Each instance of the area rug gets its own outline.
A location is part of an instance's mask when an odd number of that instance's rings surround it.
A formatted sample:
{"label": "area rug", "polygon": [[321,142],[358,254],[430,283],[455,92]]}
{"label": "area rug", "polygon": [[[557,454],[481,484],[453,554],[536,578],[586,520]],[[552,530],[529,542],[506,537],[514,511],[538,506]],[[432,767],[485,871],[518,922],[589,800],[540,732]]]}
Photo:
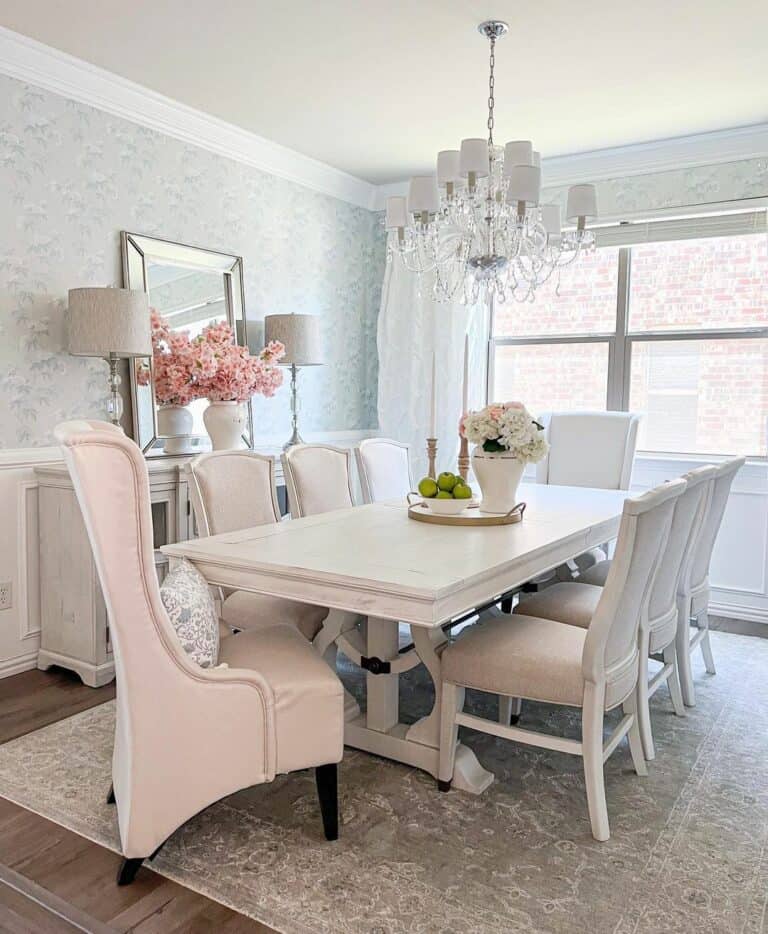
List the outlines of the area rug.
{"label": "area rug", "polygon": [[[498,780],[478,798],[458,791],[440,795],[429,775],[349,749],[341,771],[342,836],[336,844],[323,841],[312,772],[295,774],[227,798],[188,823],[171,838],[153,864],[154,870],[287,934],[466,934],[492,932],[739,932],[757,934],[765,929],[768,880],[768,640],[716,632],[711,635],[719,674],[709,677],[696,659],[697,705],[686,718],[674,717],[665,687],[653,699],[653,722],[658,754],[645,779],[634,776],[625,743],[606,764],[606,782],[612,838],[599,845],[590,836],[580,759],[467,732],[463,737]],[[0,746],[0,794],[105,846],[118,849],[115,810],[103,801],[109,785],[114,709],[111,702]],[[522,724],[579,736],[575,713],[531,703],[524,708]],[[430,707],[430,686],[424,674],[414,671],[402,679],[401,706],[407,719],[415,719]],[[495,708],[488,696],[472,695],[473,709],[487,715]],[[343,674],[351,690],[359,694],[361,686],[349,667]]]}

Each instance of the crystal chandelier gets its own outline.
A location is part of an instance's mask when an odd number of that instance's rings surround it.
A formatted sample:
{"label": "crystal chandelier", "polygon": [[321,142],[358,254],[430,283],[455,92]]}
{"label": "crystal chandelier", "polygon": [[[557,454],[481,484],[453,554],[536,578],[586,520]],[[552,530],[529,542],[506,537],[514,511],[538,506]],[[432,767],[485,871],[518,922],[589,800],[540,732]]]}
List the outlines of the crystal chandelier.
{"label": "crystal chandelier", "polygon": [[387,198],[385,223],[388,233],[387,259],[399,259],[410,272],[433,279],[433,295],[436,300],[472,303],[491,295],[504,300],[532,301],[536,289],[563,267],[573,262],[582,251],[594,248],[594,233],[586,229],[586,221],[597,217],[595,186],[583,183],[569,188],[566,216],[576,229],[563,230],[559,204],[540,204],[541,177],[540,156],[529,141],[511,141],[502,148],[494,143],[495,44],[508,30],[507,23],[486,20],[477,29],[490,40],[490,66],[487,127],[488,139],[463,139],[460,149],[438,152],[436,175],[413,177],[410,182],[408,196]]}

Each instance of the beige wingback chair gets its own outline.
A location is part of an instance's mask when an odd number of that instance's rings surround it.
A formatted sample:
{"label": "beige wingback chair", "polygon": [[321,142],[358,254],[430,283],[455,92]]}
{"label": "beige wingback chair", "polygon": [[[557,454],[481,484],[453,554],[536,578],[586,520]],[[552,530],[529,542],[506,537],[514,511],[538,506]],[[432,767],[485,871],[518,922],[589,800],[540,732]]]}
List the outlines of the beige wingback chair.
{"label": "beige wingback chair", "polygon": [[[199,532],[201,536],[213,535],[280,522],[280,513],[276,493],[274,459],[249,451],[221,451],[198,455],[188,466],[190,496]],[[281,623],[294,627],[310,641],[315,638],[328,614],[327,608],[288,599],[241,591],[222,590],[221,617],[228,626],[245,631]]]}
{"label": "beige wingback chair", "polygon": [[343,692],[338,678],[299,633],[285,626],[231,636],[221,641],[219,660],[229,666],[203,670],[187,657],[163,607],[153,561],[153,540],[147,467],[138,446],[105,423],[76,421],[59,425],[56,431],[84,517],[110,621],[117,681],[117,714],[110,799],[116,802],[123,861],[117,883],[131,883],[144,859],[150,857],[176,829],[208,805],[240,789],[272,780],[277,774],[315,766],[325,833],[330,840],[337,836],[336,766],[343,754]]}
{"label": "beige wingback chair", "polygon": [[[687,487],[682,478],[625,501],[614,560],[588,630],[561,622],[518,614],[513,621],[504,615],[471,628],[443,651],[439,785],[442,791],[450,788],[459,725],[524,743],[582,756],[592,833],[596,840],[607,840],[610,834],[605,794],[603,764],[626,734],[637,774],[647,774],[636,713],[636,689],[638,674],[638,630],[647,616],[652,585],[666,544],[676,500]],[[463,712],[465,688],[507,696],[581,708],[582,736],[580,741],[503,724]],[[604,712],[622,705],[624,716],[607,740],[603,740]]]}
{"label": "beige wingback chair", "polygon": [[350,450],[324,444],[296,444],[281,455],[291,517],[299,518],[354,506],[351,467],[352,454]]}
{"label": "beige wingback chair", "polygon": [[382,438],[371,438],[362,441],[355,450],[355,455],[364,503],[372,503],[406,498],[408,493],[414,489],[410,465],[410,449],[409,445],[393,440]]}

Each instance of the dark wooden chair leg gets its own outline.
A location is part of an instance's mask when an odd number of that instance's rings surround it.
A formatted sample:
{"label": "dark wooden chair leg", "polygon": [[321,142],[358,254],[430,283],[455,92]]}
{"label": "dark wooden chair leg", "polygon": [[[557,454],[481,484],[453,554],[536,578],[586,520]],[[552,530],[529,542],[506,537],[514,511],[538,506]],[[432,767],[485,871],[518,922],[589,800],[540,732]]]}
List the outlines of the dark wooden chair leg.
{"label": "dark wooden chair leg", "polygon": [[502,612],[506,614],[512,614],[512,597],[505,597],[501,599],[500,607]]}
{"label": "dark wooden chair leg", "polygon": [[315,775],[324,831],[326,839],[330,841],[338,840],[338,802],[337,779],[337,763],[318,766],[315,770]]}
{"label": "dark wooden chair leg", "polygon": [[122,860],[117,872],[117,886],[125,886],[131,884],[134,880],[139,869],[144,861],[144,858],[127,858]]}
{"label": "dark wooden chair leg", "polygon": [[109,790],[106,800],[106,804],[115,804],[116,802],[113,785],[111,783]]}
{"label": "dark wooden chair leg", "polygon": [[438,779],[437,782],[438,790],[441,792],[450,792],[452,784],[452,780],[444,780]]}

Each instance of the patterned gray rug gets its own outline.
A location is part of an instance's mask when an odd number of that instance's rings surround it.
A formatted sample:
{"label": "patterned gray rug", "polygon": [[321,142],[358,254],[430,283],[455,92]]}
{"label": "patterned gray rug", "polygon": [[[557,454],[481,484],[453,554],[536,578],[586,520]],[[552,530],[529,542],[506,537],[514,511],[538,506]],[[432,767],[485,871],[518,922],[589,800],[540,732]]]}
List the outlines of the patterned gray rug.
{"label": "patterned gray rug", "polygon": [[[712,638],[719,675],[710,678],[696,660],[697,705],[684,720],[673,716],[665,688],[654,697],[653,712],[658,754],[645,780],[633,775],[626,745],[620,747],[607,764],[607,789],[612,839],[598,845],[589,832],[580,760],[471,733],[464,737],[498,779],[483,796],[437,793],[433,779],[418,771],[348,749],[342,767],[342,838],[331,845],[322,840],[312,773],[300,773],[235,795],[215,805],[177,832],[154,862],[156,871],[283,932],[343,934],[526,932],[760,932],[765,930],[768,876],[768,640],[714,632]],[[115,811],[103,801],[109,782],[114,711],[111,702],[0,746],[0,794],[106,846],[117,849]],[[531,704],[524,709],[523,723],[579,734],[574,714]],[[430,707],[425,677],[415,671],[403,679],[401,706],[410,720]],[[474,696],[474,708],[487,714],[492,709],[487,697]],[[344,680],[358,693],[360,685],[347,669]]]}

